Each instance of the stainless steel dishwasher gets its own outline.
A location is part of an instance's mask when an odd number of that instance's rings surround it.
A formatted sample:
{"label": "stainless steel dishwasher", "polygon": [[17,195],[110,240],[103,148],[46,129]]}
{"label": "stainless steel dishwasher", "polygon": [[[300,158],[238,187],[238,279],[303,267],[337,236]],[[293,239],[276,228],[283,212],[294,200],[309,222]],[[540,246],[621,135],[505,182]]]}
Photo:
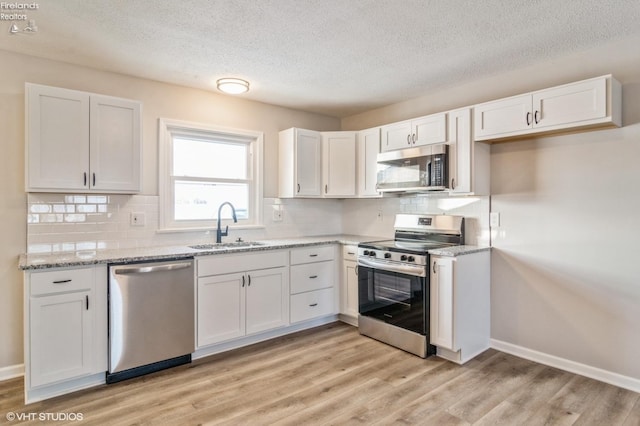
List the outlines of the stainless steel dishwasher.
{"label": "stainless steel dishwasher", "polygon": [[194,282],[194,260],[190,258],[170,261],[117,265],[109,265],[109,368],[106,378],[107,383],[113,383],[133,377],[190,362],[192,353],[195,349]]}

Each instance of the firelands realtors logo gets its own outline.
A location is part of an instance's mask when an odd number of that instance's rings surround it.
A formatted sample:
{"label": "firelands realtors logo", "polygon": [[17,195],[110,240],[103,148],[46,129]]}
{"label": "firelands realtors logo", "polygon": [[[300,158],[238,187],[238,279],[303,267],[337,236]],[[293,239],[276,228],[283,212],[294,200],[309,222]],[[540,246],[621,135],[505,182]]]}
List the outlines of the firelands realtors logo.
{"label": "firelands realtors logo", "polygon": [[37,32],[37,27],[33,18],[29,16],[29,13],[39,10],[39,3],[24,3],[4,2],[0,2],[0,21],[7,21],[11,22],[9,29],[9,34],[17,34],[21,32],[30,33]]}

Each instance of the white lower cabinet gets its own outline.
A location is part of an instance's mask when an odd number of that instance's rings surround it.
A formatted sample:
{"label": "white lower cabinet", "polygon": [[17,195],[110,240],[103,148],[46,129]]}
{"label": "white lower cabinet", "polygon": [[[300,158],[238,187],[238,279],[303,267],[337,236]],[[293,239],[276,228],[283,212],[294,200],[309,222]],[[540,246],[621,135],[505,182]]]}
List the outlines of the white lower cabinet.
{"label": "white lower cabinet", "polygon": [[260,254],[226,255],[209,256],[197,259],[198,270],[197,297],[197,344],[198,348],[289,325],[289,289],[287,251],[279,251]]}
{"label": "white lower cabinet", "polygon": [[325,316],[337,314],[337,296],[334,290],[336,273],[335,268],[335,246],[320,246],[316,247],[296,249],[291,251],[291,273],[290,319],[292,324]]}
{"label": "white lower cabinet", "polygon": [[25,402],[32,402],[92,385],[104,382],[104,373],[107,369],[107,276],[106,265],[86,268],[74,269],[57,269],[25,272]]}
{"label": "white lower cabinet", "polygon": [[343,247],[342,266],[342,284],[340,298],[341,299],[340,310],[344,320],[354,325],[357,325],[358,317],[358,291],[357,260],[357,246],[353,245],[348,245]]}
{"label": "white lower cabinet", "polygon": [[466,362],[490,347],[490,255],[488,250],[455,257],[431,256],[430,273],[430,343],[437,346],[437,355],[461,364]]}

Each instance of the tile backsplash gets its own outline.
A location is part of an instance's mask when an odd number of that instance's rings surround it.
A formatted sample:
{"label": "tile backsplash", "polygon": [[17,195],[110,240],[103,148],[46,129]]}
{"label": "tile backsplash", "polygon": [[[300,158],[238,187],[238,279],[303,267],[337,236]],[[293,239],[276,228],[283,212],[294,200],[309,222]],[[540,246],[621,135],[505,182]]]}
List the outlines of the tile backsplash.
{"label": "tile backsplash", "polygon": [[[159,232],[159,197],[147,195],[84,195],[29,193],[27,200],[27,253],[53,253],[156,246],[207,243],[215,240],[215,230],[180,232]],[[340,234],[344,233],[387,238],[393,237],[393,221],[396,213],[456,214],[466,216],[466,244],[489,245],[489,197],[436,197],[406,196],[374,199],[337,200],[329,199],[289,199],[265,198],[263,204],[263,226],[242,229],[230,227],[230,236],[225,238],[232,241],[239,237],[248,240],[286,238],[306,236]],[[145,223],[140,226],[131,225],[131,213],[142,213]]]}
{"label": "tile backsplash", "polygon": [[[81,195],[30,193],[27,199],[27,252],[32,253],[46,253],[82,251],[91,251],[103,249],[130,248],[178,244],[206,243],[215,239],[215,231],[158,232],[159,218],[159,197],[144,195]],[[338,200],[297,200],[265,198],[263,204],[263,227],[247,229],[230,228],[230,236],[225,239],[231,240],[241,237],[245,239],[286,238],[307,235],[325,235],[342,233],[341,213],[343,204]],[[139,226],[131,225],[131,213],[143,213],[145,225]],[[273,209],[281,210],[282,221],[274,221]]]}

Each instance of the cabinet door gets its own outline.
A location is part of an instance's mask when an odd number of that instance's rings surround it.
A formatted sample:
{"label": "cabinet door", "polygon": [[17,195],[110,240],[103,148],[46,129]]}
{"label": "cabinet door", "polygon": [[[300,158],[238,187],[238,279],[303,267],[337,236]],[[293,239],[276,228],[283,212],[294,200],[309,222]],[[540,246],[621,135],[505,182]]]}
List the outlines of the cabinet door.
{"label": "cabinet door", "polygon": [[455,323],[454,318],[454,275],[453,271],[454,265],[454,258],[447,258],[431,257],[430,290],[430,340],[431,344],[451,350],[455,351],[455,340],[454,327]]}
{"label": "cabinet door", "polygon": [[485,103],[474,107],[474,136],[476,140],[480,140],[487,139],[494,136],[505,135],[526,130],[532,128],[533,119],[532,104],[532,98],[530,94],[526,94],[501,100]]}
{"label": "cabinet door", "polygon": [[357,263],[353,261],[344,260],[343,279],[343,283],[344,287],[342,293],[343,297],[342,306],[342,313],[354,317],[358,317],[358,286]]}
{"label": "cabinet door", "polygon": [[27,84],[26,88],[27,92],[27,191],[36,191],[61,189],[78,190],[88,189],[89,157],[89,94],[65,89]]}
{"label": "cabinet door", "polygon": [[141,106],[139,102],[96,95],[91,95],[90,162],[90,183],[92,189],[103,191],[128,192],[139,192],[141,188],[140,172],[141,168],[141,137],[140,122]]}
{"label": "cabinet door", "polygon": [[322,132],[322,146],[323,154],[322,158],[323,174],[323,194],[327,197],[355,197],[356,193],[356,132]]}
{"label": "cabinet door", "polygon": [[445,143],[447,140],[446,113],[442,113],[440,114],[435,114],[412,120],[412,146],[417,146],[441,143]]}
{"label": "cabinet door", "polygon": [[359,132],[357,136],[357,197],[378,197],[382,195],[376,190],[377,176],[377,156],[380,151],[380,127]]}
{"label": "cabinet door", "polygon": [[34,297],[30,297],[30,352],[29,356],[30,362],[30,387],[35,387],[89,374],[93,372],[92,341],[92,329],[93,325],[91,312],[92,292],[75,292],[57,295]]}
{"label": "cabinet door", "polygon": [[198,279],[197,312],[197,339],[198,348],[208,345],[243,336],[245,332],[245,291],[246,279],[243,272],[202,278]]}
{"label": "cabinet door", "polygon": [[543,128],[552,126],[573,125],[581,121],[603,118],[607,116],[606,103],[606,78],[601,78],[563,86],[533,93],[533,128]]}
{"label": "cabinet door", "polygon": [[412,142],[411,138],[412,130],[411,121],[405,121],[403,122],[395,123],[387,125],[381,127],[381,151],[384,152],[399,149],[410,147]]}
{"label": "cabinet door", "polygon": [[472,192],[472,182],[473,172],[472,167],[473,163],[472,159],[473,153],[473,141],[471,137],[471,112],[470,108],[449,112],[449,187],[453,193],[468,193]]}
{"label": "cabinet door", "polygon": [[246,301],[246,333],[250,334],[264,331],[287,325],[289,316],[287,275],[288,267],[277,268],[257,271],[252,271],[247,273]]}
{"label": "cabinet door", "polygon": [[301,129],[295,129],[296,133],[295,140],[295,150],[296,189],[295,196],[321,196],[321,136],[319,132],[312,131]]}

